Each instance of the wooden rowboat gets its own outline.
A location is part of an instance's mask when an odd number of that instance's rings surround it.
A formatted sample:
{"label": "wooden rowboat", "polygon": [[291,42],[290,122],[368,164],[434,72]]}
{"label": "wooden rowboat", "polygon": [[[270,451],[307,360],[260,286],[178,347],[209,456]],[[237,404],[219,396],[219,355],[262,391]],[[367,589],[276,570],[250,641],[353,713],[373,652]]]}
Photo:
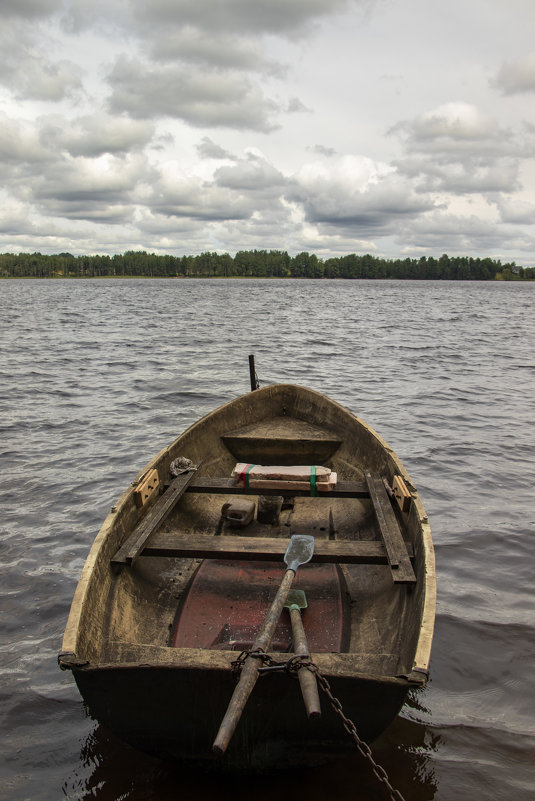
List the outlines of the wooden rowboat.
{"label": "wooden rowboat", "polygon": [[[373,741],[399,712],[409,690],[426,685],[435,613],[434,554],[427,515],[413,484],[397,456],[369,426],[335,402],[310,389],[284,384],[261,388],[228,403],[197,422],[147,465],[110,511],[93,545],[75,593],[59,659],[61,668],[70,669],[93,717],[133,746],[163,758],[221,770],[262,770],[316,764],[350,752],[355,747],[324,695],[320,720],[308,721],[296,678],[281,670],[269,671],[256,683],[225,755],[217,756],[211,747],[236,684],[231,667],[239,652],[250,649],[284,573],[283,557],[291,535],[304,534],[314,536],[314,556],[296,575],[295,586],[306,592],[308,607],[301,614],[312,658],[364,740]],[[337,475],[330,485],[293,482],[284,475],[259,489],[242,474],[232,479],[237,463],[270,466],[324,466]],[[288,611],[283,611],[269,651],[276,662],[286,662],[293,651]],[[186,457],[199,468],[173,476],[169,471],[178,457]],[[248,523],[243,501],[256,504],[253,519]]]}

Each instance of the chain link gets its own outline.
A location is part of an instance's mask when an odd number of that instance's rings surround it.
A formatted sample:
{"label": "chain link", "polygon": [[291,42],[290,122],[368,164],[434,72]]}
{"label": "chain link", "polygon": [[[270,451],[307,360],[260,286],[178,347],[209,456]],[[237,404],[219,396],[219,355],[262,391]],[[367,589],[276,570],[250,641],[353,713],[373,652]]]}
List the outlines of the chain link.
{"label": "chain link", "polygon": [[376,778],[388,789],[391,801],[405,801],[403,795],[391,785],[386,772],[374,759],[370,748],[367,743],[360,738],[355,725],[344,713],[340,700],[334,695],[327,679],[321,673],[317,665],[306,656],[293,656],[285,662],[277,662],[260,649],[253,651],[242,651],[238,658],[232,664],[233,676],[238,677],[244,662],[249,656],[260,659],[264,666],[258,669],[260,673],[272,670],[284,670],[291,675],[296,676],[299,670],[305,668],[314,674],[322,690],[327,696],[334,711],[340,718],[345,729],[354,741],[359,752],[369,763]]}
{"label": "chain link", "polygon": [[248,657],[259,659],[262,663],[262,667],[258,669],[260,675],[273,671],[284,671],[296,677],[303,661],[309,658],[301,655],[295,655],[283,662],[279,662],[275,660],[261,649],[257,649],[253,651],[245,650],[241,652],[237,659],[231,663],[231,669],[235,680],[238,680],[244,663]]}
{"label": "chain link", "polygon": [[385,785],[389,792],[392,801],[406,801],[400,791],[392,787],[387,774],[383,767],[376,762],[373,757],[372,752],[368,744],[359,737],[355,724],[345,715],[340,700],[333,695],[329,682],[321,673],[316,665],[311,661],[307,663],[301,663],[300,667],[305,667],[315,674],[320,687],[327,696],[333,709],[341,719],[345,729],[353,739],[359,752],[371,765],[373,772],[377,779]]}

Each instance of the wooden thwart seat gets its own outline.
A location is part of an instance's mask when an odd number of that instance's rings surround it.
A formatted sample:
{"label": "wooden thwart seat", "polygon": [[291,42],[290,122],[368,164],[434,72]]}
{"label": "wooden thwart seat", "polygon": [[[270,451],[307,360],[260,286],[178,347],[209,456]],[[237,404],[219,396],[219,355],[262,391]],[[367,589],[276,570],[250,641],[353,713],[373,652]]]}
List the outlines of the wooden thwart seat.
{"label": "wooden thwart seat", "polygon": [[264,464],[280,464],[291,455],[294,464],[324,463],[330,459],[342,443],[338,436],[303,420],[287,416],[283,416],[260,421],[226,433],[221,436],[222,441],[238,461],[247,461],[253,458],[257,462]]}
{"label": "wooden thwart seat", "polygon": [[[284,554],[287,542],[280,539],[204,535],[187,538],[172,532],[156,532],[158,528],[185,492],[246,495],[246,487],[235,479],[219,478],[198,478],[195,471],[177,476],[110,561],[114,570],[133,565],[140,556],[156,556],[202,558],[247,559],[278,559]],[[332,498],[371,498],[383,542],[374,541],[316,540],[314,561],[356,564],[389,564],[394,583],[413,584],[416,580],[411,562],[412,546],[404,541],[393,507],[382,478],[374,474],[366,473],[366,482],[338,482],[335,488],[318,496]],[[262,495],[310,496],[306,490],[274,488],[261,490]]]}
{"label": "wooden thwart seat", "polygon": [[[187,488],[188,492],[212,494],[227,494],[246,495],[247,491],[243,483],[232,478],[195,478]],[[318,497],[338,498],[336,497],[369,498],[369,491],[365,482],[348,482],[338,481],[335,488],[324,492],[318,492]],[[272,488],[268,487],[257,491],[251,490],[249,494],[254,495],[271,495],[291,497],[310,497],[310,489],[296,489],[291,486],[292,482],[274,482]]]}
{"label": "wooden thwart seat", "polygon": [[[281,560],[288,546],[287,539],[258,537],[199,535],[182,535],[172,532],[155,532],[140,554],[145,557],[169,557],[242,560]],[[327,563],[368,564],[388,564],[387,552],[384,544],[378,541],[353,541],[315,539],[313,561]],[[406,545],[409,554],[413,553],[411,544]],[[118,553],[112,562],[117,562]]]}

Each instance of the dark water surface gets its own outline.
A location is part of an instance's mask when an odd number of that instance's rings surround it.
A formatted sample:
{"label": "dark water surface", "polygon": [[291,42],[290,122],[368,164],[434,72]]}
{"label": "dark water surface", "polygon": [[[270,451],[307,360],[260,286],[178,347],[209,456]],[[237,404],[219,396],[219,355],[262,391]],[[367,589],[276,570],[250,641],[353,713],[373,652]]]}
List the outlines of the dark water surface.
{"label": "dark water surface", "polygon": [[264,382],[295,381],[325,393],[365,419],[398,453],[418,487],[430,517],[436,549],[438,577],[438,605],[430,684],[415,696],[372,750],[404,795],[413,801],[475,799],[527,801],[535,796],[535,602],[533,580],[535,561],[535,350],[535,284],[492,283],[137,280],[65,281],[1,281],[0,444],[2,463],[0,534],[0,798],[15,801],[183,799],[309,799],[315,801],[384,798],[357,757],[323,768],[278,778],[217,780],[171,767],[122,745],[87,716],[70,674],[58,671],[56,660],[73,592],[89,547],[109,507],[148,459],[204,413],[248,390],[247,354],[254,353]]}

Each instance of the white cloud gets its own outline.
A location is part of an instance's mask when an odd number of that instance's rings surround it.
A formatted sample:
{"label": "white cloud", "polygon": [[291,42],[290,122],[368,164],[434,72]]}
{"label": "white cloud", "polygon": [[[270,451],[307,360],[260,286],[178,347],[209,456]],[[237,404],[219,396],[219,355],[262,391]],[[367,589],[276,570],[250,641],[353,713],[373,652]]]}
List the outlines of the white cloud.
{"label": "white cloud", "polygon": [[351,155],[343,155],[329,162],[315,161],[304,164],[294,176],[297,183],[311,193],[316,194],[328,193],[331,188],[335,187],[347,195],[363,191],[371,184],[376,184],[380,179],[393,171],[387,164],[374,162],[370,157]]}

